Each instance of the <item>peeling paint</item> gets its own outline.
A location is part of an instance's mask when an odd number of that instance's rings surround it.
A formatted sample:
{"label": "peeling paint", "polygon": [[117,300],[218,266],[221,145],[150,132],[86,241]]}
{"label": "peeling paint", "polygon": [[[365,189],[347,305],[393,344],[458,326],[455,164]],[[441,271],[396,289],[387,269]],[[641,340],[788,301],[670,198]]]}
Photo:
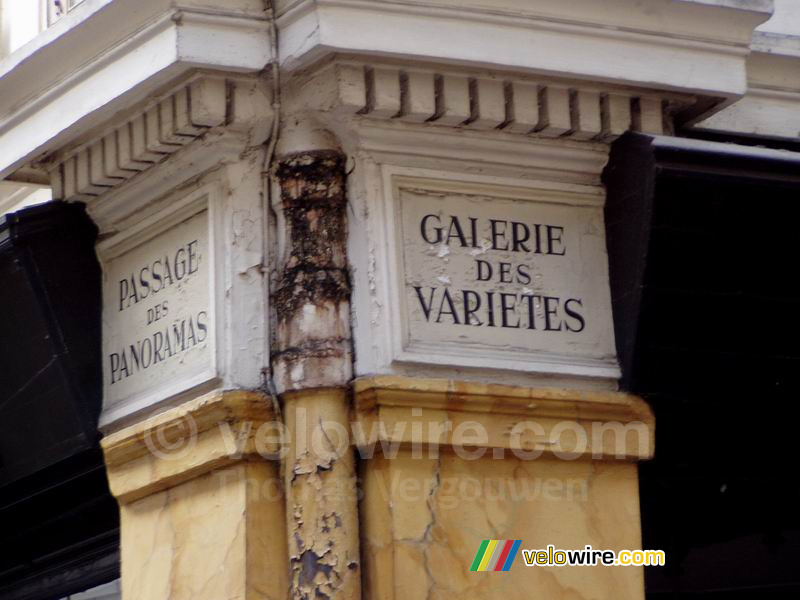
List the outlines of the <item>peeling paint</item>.
{"label": "peeling paint", "polygon": [[355,487],[355,466],[353,452],[339,456],[334,443],[322,427],[324,452],[315,447],[301,444],[300,440],[313,439],[311,432],[325,422],[335,422],[348,427],[349,399],[345,388],[352,376],[352,344],[350,305],[351,285],[347,262],[347,203],[345,183],[345,155],[327,150],[291,154],[280,159],[276,174],[280,186],[284,245],[273,294],[276,322],[276,350],[272,357],[273,372],[277,389],[283,394],[286,421],[294,440],[284,464],[287,494],[287,523],[289,532],[290,594],[293,600],[348,600],[361,598],[357,498],[349,489]]}
{"label": "peeling paint", "polygon": [[347,227],[346,211],[345,156],[338,151],[320,150],[287,155],[280,160],[276,172],[281,192],[285,246],[282,253],[283,261],[273,293],[273,301],[277,322],[277,347],[273,357],[273,369],[279,391],[328,385],[344,385],[350,378],[352,371],[352,359],[349,303],[351,288],[346,255]]}

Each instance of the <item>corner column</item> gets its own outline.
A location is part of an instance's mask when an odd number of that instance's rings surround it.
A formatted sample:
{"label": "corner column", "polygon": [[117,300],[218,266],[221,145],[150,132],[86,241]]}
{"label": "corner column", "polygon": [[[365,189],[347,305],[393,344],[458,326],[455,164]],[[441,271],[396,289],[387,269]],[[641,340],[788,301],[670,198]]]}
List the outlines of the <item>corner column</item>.
{"label": "corner column", "polygon": [[284,417],[291,439],[287,447],[284,466],[286,494],[291,598],[360,599],[361,587],[355,459],[349,440],[349,400],[348,385],[352,377],[352,340],[350,322],[350,286],[346,255],[347,223],[346,219],[345,156],[334,144],[323,144],[323,148],[287,153],[279,158],[276,174],[280,189],[278,219],[283,235],[278,280],[273,296],[277,322],[277,343],[272,358],[273,377],[283,402]]}

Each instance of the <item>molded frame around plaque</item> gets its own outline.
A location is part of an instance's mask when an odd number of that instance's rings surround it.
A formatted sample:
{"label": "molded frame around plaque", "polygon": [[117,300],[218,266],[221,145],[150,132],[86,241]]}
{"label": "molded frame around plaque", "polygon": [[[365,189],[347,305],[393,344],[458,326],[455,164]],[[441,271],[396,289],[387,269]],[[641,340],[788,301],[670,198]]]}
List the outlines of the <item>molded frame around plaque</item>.
{"label": "molded frame around plaque", "polygon": [[470,196],[485,196],[502,200],[522,201],[592,208],[602,212],[604,197],[602,190],[573,185],[539,181],[507,180],[463,174],[444,175],[438,171],[382,164],[381,168],[383,183],[383,225],[386,242],[385,262],[383,272],[387,274],[387,291],[390,304],[399,308],[389,313],[389,342],[391,363],[510,370],[533,374],[616,379],[620,373],[615,350],[606,255],[599,259],[603,270],[601,278],[606,284],[598,291],[607,316],[604,335],[604,350],[593,356],[518,349],[508,350],[446,341],[433,343],[412,340],[405,286],[405,266],[402,232],[401,189],[410,188],[438,193],[445,192]]}
{"label": "molded frame around plaque", "polygon": [[178,375],[129,395],[109,400],[108,368],[109,338],[106,332],[106,299],[103,303],[103,408],[99,425],[103,429],[147,410],[159,410],[191,392],[198,393],[211,389],[222,381],[223,347],[219,340],[224,328],[222,312],[222,288],[220,284],[219,261],[223,255],[222,240],[222,210],[220,205],[221,191],[218,183],[210,183],[190,193],[175,193],[168,203],[169,208],[149,216],[128,229],[96,245],[98,257],[103,268],[103,286],[105,291],[108,263],[134,249],[153,240],[171,229],[200,215],[205,214],[208,237],[208,306],[209,322],[213,329],[207,339],[209,347],[202,367],[184,375]]}

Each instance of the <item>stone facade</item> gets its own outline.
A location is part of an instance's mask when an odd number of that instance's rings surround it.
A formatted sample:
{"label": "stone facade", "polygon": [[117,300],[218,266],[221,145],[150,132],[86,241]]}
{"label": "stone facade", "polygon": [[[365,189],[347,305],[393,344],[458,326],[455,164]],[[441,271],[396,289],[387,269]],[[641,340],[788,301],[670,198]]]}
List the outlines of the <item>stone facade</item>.
{"label": "stone facade", "polygon": [[[619,391],[604,235],[602,174],[612,142],[627,131],[669,136],[686,126],[733,129],[728,120],[764,95],[784,101],[771,80],[789,66],[768,52],[750,52],[752,31],[772,14],[767,0],[660,0],[492,2],[290,1],[88,0],[0,65],[0,175],[47,181],[56,200],[84,203],[101,232],[97,251],[107,277],[104,295],[104,337],[124,349],[133,380],[158,373],[121,391],[111,345],[104,350],[103,448],[111,489],[120,506],[123,599],[355,599],[554,598],[642,599],[642,567],[526,567],[519,558],[509,575],[469,572],[470,562],[482,539],[523,539],[523,547],[630,549],[641,547],[637,463],[654,456],[655,422],[645,401]],[[162,235],[192,220],[199,230],[169,251]],[[197,291],[176,274],[195,260],[208,272]],[[754,114],[736,122],[748,132],[770,132],[775,122]],[[189,305],[204,318],[176,328],[175,311]],[[173,264],[174,290],[155,296],[167,277],[162,260]],[[135,255],[138,262],[121,278],[115,260]],[[120,326],[123,286],[133,320]],[[166,333],[153,329],[165,298]],[[435,214],[440,229],[424,229],[427,214]]]}

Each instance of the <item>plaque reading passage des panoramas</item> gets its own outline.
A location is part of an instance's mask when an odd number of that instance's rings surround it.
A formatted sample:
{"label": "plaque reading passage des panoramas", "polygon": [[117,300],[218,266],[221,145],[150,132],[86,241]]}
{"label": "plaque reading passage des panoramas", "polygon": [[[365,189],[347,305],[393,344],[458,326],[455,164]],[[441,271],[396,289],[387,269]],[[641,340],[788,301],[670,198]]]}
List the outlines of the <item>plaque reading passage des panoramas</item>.
{"label": "plaque reading passage des panoramas", "polygon": [[617,377],[604,233],[602,197],[596,194],[481,185],[456,184],[396,177],[394,192],[399,212],[399,257],[405,318],[402,324],[403,355],[406,359],[530,371],[606,377]]}
{"label": "plaque reading passage des panoramas", "polygon": [[214,344],[212,296],[210,291],[211,257],[208,210],[156,224],[162,231],[148,238],[146,230],[114,247],[114,256],[106,256],[104,263],[104,305],[103,309],[105,417],[109,421],[119,412],[130,413],[209,380],[214,376]]}

